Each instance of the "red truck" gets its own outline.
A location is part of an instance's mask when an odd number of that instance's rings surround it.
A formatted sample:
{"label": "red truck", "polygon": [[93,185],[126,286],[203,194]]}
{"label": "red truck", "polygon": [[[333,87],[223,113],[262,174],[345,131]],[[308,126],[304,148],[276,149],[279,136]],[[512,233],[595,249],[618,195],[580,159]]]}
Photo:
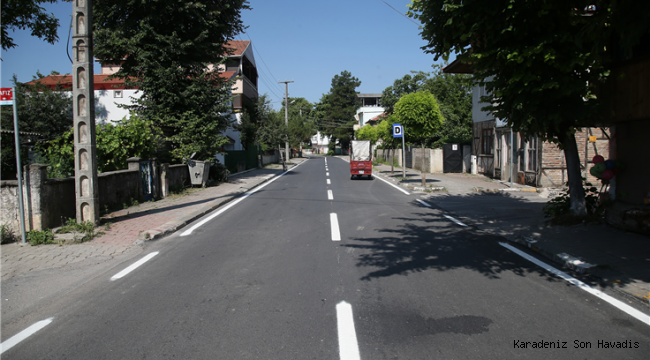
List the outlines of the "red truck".
{"label": "red truck", "polygon": [[368,176],[369,179],[372,179],[372,158],[370,142],[369,140],[352,140],[350,146],[350,177],[352,180],[356,176]]}

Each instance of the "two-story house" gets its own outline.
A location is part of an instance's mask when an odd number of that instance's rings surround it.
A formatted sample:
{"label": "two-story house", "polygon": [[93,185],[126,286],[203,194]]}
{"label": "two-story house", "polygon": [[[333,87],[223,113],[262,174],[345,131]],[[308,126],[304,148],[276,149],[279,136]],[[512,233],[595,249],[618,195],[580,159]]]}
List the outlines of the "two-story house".
{"label": "two-story house", "polygon": [[[484,86],[476,84],[473,89],[472,107],[473,129],[473,137],[471,153],[477,158],[477,171],[493,178],[539,187],[563,187],[568,179],[566,162],[564,152],[556,144],[540,140],[536,135],[528,138],[517,132],[513,132],[504,119],[495,118],[491,113],[482,110],[487,104],[481,101],[482,97],[488,95]],[[588,173],[592,158],[596,155],[603,155],[607,159],[609,152],[609,129],[603,128],[586,128],[575,133],[583,174],[590,182],[596,183],[597,179]],[[456,60],[442,70],[447,73],[454,73],[473,74],[470,66]]]}

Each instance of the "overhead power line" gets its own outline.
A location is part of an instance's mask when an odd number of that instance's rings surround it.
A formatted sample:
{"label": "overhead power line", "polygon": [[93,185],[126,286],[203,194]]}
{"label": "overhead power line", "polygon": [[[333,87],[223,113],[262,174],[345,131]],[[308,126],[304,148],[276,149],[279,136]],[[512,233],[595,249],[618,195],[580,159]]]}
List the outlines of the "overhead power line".
{"label": "overhead power line", "polygon": [[401,12],[384,0],[381,0],[382,2],[398,13],[406,18],[410,21],[419,26],[421,25],[417,23],[417,22],[412,19],[405,14]]}

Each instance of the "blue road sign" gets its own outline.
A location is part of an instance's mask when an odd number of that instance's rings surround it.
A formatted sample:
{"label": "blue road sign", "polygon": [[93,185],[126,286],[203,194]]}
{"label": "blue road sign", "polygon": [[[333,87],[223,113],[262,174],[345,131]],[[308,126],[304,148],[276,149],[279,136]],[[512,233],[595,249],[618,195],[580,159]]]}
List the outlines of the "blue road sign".
{"label": "blue road sign", "polygon": [[393,124],[393,137],[396,138],[402,138],[403,136],[403,129],[401,125],[399,124]]}

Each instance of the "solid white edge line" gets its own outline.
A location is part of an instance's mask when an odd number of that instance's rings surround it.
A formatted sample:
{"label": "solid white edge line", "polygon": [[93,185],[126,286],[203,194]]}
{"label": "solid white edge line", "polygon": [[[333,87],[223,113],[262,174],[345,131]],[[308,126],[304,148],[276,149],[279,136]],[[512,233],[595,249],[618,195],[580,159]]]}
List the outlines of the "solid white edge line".
{"label": "solid white edge line", "polygon": [[456,219],[448,215],[444,214],[442,215],[447,218],[457,224],[461,226],[467,227],[467,225]]}
{"label": "solid white edge line", "polygon": [[19,343],[43,328],[48,325],[52,322],[54,318],[53,317],[40,321],[32,325],[10,338],[6,340],[0,344],[0,355]]}
{"label": "solid white edge line", "polygon": [[336,213],[331,213],[330,215],[331,229],[331,233],[332,241],[340,241],[341,239],[338,220],[337,215]]}
{"label": "solid white edge line", "polygon": [[328,190],[328,198],[329,200],[333,200],[333,195],[332,190]]}
{"label": "solid white edge line", "polygon": [[327,179],[327,184],[330,185],[331,183],[330,179]]}
{"label": "solid white edge line", "polygon": [[522,257],[532,262],[546,270],[552,273],[573,285],[607,302],[635,318],[648,325],[650,325],[650,316],[606,294],[599,290],[593,288],[581,281],[559,270],[516,248],[506,243],[499,242],[499,244]]}
{"label": "solid white edge line", "polygon": [[410,193],[398,186],[378,176],[374,176],[375,179],[378,179],[385,182],[386,183],[402,192],[407,195],[410,195]]}
{"label": "solid white edge line", "polygon": [[360,356],[356,334],[352,309],[351,305],[344,300],[336,305],[337,315],[337,324],[340,360],[360,360]]}
{"label": "solid white edge line", "polygon": [[112,277],[111,276],[110,281],[114,281],[121,278],[125,276],[148,261],[159,253],[160,252],[152,252],[147,255],[141,259],[129,266]]}
{"label": "solid white edge line", "polygon": [[430,207],[431,207],[431,205],[424,201],[419,199],[416,199],[416,201],[417,201],[425,206]]}
{"label": "solid white edge line", "polygon": [[237,204],[256,192],[263,188],[304,163],[304,161],[299,164],[281,174],[265,183],[255,188],[247,193],[243,196],[231,202],[226,206],[222,208],[217,211],[194,225],[179,235],[182,237],[190,235],[193,231]]}

